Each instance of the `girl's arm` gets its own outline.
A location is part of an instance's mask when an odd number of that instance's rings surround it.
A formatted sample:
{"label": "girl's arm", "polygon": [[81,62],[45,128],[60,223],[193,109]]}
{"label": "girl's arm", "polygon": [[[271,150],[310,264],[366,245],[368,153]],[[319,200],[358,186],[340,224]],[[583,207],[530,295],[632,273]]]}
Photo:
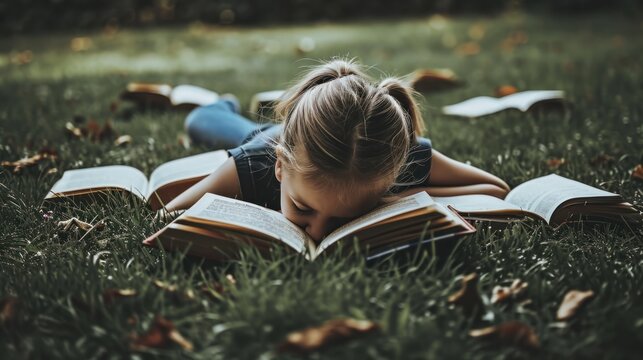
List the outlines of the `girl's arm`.
{"label": "girl's arm", "polygon": [[450,158],[435,150],[432,150],[431,174],[428,183],[421,187],[410,189],[400,194],[401,196],[408,195],[422,191],[426,191],[433,196],[451,196],[471,194],[485,194],[494,196],[500,198],[504,198],[511,188],[501,179],[485,171]]}
{"label": "girl's arm", "polygon": [[181,210],[187,209],[195,203],[206,193],[213,193],[232,198],[240,198],[241,194],[238,176],[234,159],[230,157],[215,171],[182,193],[167,204],[164,209],[159,210],[165,214],[172,213]]}

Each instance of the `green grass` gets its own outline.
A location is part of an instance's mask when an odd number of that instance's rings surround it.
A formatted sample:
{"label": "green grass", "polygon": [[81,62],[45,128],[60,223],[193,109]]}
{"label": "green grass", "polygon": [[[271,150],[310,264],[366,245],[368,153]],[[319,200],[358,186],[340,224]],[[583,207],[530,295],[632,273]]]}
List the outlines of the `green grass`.
{"label": "green grass", "polygon": [[[428,95],[422,101],[423,112],[435,149],[497,174],[513,186],[551,171],[545,161],[552,157],[565,157],[566,163],[554,172],[618,193],[641,209],[643,194],[641,183],[630,179],[630,169],[643,161],[642,76],[640,58],[643,48],[640,21],[596,15],[583,17],[538,17],[512,13],[494,18],[422,19],[257,29],[192,27],[120,32],[113,36],[102,34],[54,34],[0,39],[0,160],[16,160],[45,146],[58,150],[57,174],[47,174],[45,164],[16,175],[0,169],[0,299],[12,294],[20,300],[17,315],[2,325],[0,352],[9,358],[117,358],[129,356],[129,333],[145,331],[157,314],[169,318],[194,345],[193,353],[174,347],[137,353],[140,357],[247,358],[282,358],[273,349],[290,331],[347,316],[379,322],[382,333],[313,354],[311,358],[635,358],[643,349],[643,231],[618,224],[553,228],[534,222],[517,223],[501,230],[479,224],[477,234],[464,238],[450,257],[437,259],[425,254],[414,260],[366,264],[354,258],[333,256],[311,264],[294,255],[265,260],[248,250],[240,260],[221,267],[143,247],[140,241],[160,227],[150,210],[116,197],[104,203],[60,207],[53,212],[55,222],[73,216],[87,221],[108,218],[107,229],[80,240],[81,234],[59,234],[53,221],[46,221],[38,211],[45,194],[65,169],[111,164],[132,164],[147,173],[165,161],[207,150],[196,146],[186,151],[177,141],[185,113],[138,112],[129,120],[111,112],[110,105],[129,80],[193,84],[239,95],[245,109],[253,92],[286,87],[304,67],[335,55],[357,57],[362,63],[375,66],[372,75],[402,75],[420,67],[450,67],[466,81],[466,86],[452,91]],[[441,106],[479,95],[492,95],[495,86],[510,84],[522,89],[563,89],[574,106],[565,114],[527,114],[507,112],[472,121],[452,119],[438,113]],[[459,288],[459,276],[474,271],[480,275],[480,292],[489,298],[493,286],[519,277],[529,283],[527,295],[534,303],[526,308],[485,305],[486,318],[478,324],[447,304],[447,296]],[[508,346],[493,346],[468,337],[467,330],[514,319],[530,324],[538,333],[543,348],[535,353]],[[119,134],[131,134],[135,141],[129,148],[66,139],[63,128],[77,114],[102,121],[111,118]],[[571,289],[592,289],[598,295],[568,328],[555,327],[555,311],[564,294]],[[460,56],[448,44],[470,41],[468,33],[474,23],[486,28],[479,55]],[[203,283],[223,280],[227,272],[235,275],[237,284],[222,301],[213,301],[199,290]],[[171,297],[151,283],[158,278],[196,293],[194,300]],[[101,295],[106,288],[136,289],[137,296],[105,304]],[[517,30],[527,35],[528,42],[507,53],[499,44]],[[80,35],[92,37],[93,47],[84,53],[69,51],[70,39]],[[301,37],[313,38],[316,48],[302,56],[294,50]],[[33,52],[32,63],[13,65],[11,58],[25,49]],[[592,165],[591,160],[604,153],[616,158],[608,165]]]}

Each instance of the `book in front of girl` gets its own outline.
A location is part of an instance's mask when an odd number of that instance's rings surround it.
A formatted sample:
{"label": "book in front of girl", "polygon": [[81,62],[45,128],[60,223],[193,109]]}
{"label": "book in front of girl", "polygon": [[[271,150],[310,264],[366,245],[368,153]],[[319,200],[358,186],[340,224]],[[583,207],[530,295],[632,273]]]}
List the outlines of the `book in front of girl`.
{"label": "book in front of girl", "polygon": [[45,198],[45,202],[53,202],[69,200],[82,200],[110,193],[124,192],[146,202],[152,210],[158,210],[177,196],[214,171],[227,160],[228,156],[226,150],[217,150],[173,160],[160,165],[153,171],[148,179],[143,172],[131,166],[117,165],[112,165],[70,170],[65,171],[62,176],[53,186]]}
{"label": "book in front of girl", "polygon": [[455,210],[468,220],[506,221],[517,220],[527,217],[543,220],[550,225],[557,227],[567,222],[584,221],[614,222],[621,221],[636,223],[642,220],[641,214],[633,205],[625,201],[620,195],[596,188],[583,183],[554,174],[533,179],[519,185],[508,193],[504,200],[490,196],[481,194],[446,197],[434,197],[435,201]]}
{"label": "book in front of girl", "polygon": [[161,245],[163,249],[184,251],[188,254],[216,261],[223,261],[236,258],[242,246],[254,246],[263,256],[268,256],[275,246],[280,246],[301,254],[311,261],[323,254],[336,250],[340,244],[356,239],[359,248],[363,250],[368,260],[410,247],[439,240],[451,239],[475,232],[475,228],[461,217],[444,206],[433,201],[427,193],[421,192],[383,205],[333,231],[317,244],[299,227],[288,220],[279,212],[246,202],[208,193],[203,196],[197,203],[161,230],[142,242],[147,245],[155,246]]}

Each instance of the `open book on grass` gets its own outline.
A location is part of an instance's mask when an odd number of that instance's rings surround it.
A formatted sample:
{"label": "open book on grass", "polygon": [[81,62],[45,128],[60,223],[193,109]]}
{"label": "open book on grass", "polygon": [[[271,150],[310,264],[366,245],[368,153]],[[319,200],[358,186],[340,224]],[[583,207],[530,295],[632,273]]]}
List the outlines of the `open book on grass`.
{"label": "open book on grass", "polygon": [[566,222],[581,220],[616,221],[620,220],[633,221],[640,221],[641,217],[637,210],[630,204],[624,201],[620,195],[609,192],[554,174],[545,176],[530,180],[511,190],[504,200],[486,195],[465,195],[449,197],[433,197],[435,201],[455,210],[467,219],[474,220],[507,221],[518,219],[526,216],[541,219],[553,226],[558,226]]}
{"label": "open book on grass", "polygon": [[224,163],[228,156],[226,150],[218,150],[170,161],[157,167],[148,179],[143,172],[131,166],[115,165],[71,170],[65,171],[46,196],[44,200],[62,200],[68,198],[78,199],[94,195],[117,191],[123,191],[128,192],[147,202],[153,210],[158,210],[174,198],[200,180],[211,173]]}
{"label": "open book on grass", "polygon": [[488,115],[501,111],[509,109],[516,109],[525,112],[531,109],[550,107],[559,108],[563,105],[564,92],[556,90],[533,90],[531,91],[525,91],[516,93],[499,98],[484,96],[477,97],[455,104],[443,107],[443,113],[449,115],[472,118]]}
{"label": "open book on grass", "polygon": [[198,86],[190,85],[180,85],[172,87],[171,85],[165,84],[135,83],[129,83],[125,91],[121,93],[121,99],[131,101],[139,105],[144,106],[164,108],[174,108],[184,110],[190,110],[198,106],[213,104],[219,100],[219,95],[215,92]]}
{"label": "open book on grass", "polygon": [[368,257],[374,257],[393,252],[402,248],[436,240],[455,237],[476,231],[470,224],[443,206],[434,202],[426,193],[422,192],[381,206],[333,231],[317,244],[300,228],[286,219],[281,213],[249,203],[212,194],[205,194],[198,202],[168,225],[144,241],[146,245],[157,245],[159,241],[164,249],[187,251],[188,254],[218,261],[236,258],[241,247],[250,245],[258,249],[261,254],[268,255],[273,247],[282,246],[304,255],[311,261],[323,253],[336,249],[338,244],[345,240],[357,239],[359,245],[366,253]]}

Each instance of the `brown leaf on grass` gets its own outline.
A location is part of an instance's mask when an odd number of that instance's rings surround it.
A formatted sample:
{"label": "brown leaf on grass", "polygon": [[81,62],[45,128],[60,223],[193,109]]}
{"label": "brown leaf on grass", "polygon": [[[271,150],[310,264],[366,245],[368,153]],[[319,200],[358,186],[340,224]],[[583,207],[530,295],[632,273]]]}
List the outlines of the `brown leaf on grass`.
{"label": "brown leaf on grass", "polygon": [[12,52],[10,55],[10,61],[12,64],[19,65],[25,65],[30,63],[33,59],[33,52],[30,50],[23,50],[25,51]]}
{"label": "brown leaf on grass", "polygon": [[80,220],[74,217],[70,218],[70,219],[57,222],[57,226],[62,228],[64,232],[70,231],[76,228],[83,230],[87,232],[95,228],[96,230],[100,231],[104,229],[106,225],[104,221],[100,221],[94,225]]}
{"label": "brown leaf on grass", "polygon": [[29,167],[34,166],[48,159],[56,159],[57,157],[55,152],[46,151],[42,151],[37,154],[33,156],[24,158],[14,161],[1,161],[0,166],[11,168],[13,173],[16,174],[20,173],[23,169]]}
{"label": "brown leaf on grass", "polygon": [[569,320],[576,315],[578,311],[584,307],[594,296],[594,292],[592,290],[584,291],[574,290],[570,290],[564,297],[562,302],[557,311],[556,319],[560,321],[565,321]]}
{"label": "brown leaf on grass", "polygon": [[65,131],[68,137],[73,138],[79,139],[83,137],[84,137],[84,130],[76,126],[71,122],[67,122],[65,125]]}
{"label": "brown leaf on grass", "polygon": [[177,285],[166,282],[159,280],[154,280],[153,283],[156,287],[162,290],[171,295],[174,300],[194,300],[195,296],[193,290],[188,289],[184,292],[179,291],[179,289]]}
{"label": "brown leaf on grass", "polygon": [[173,343],[177,344],[186,350],[191,351],[193,350],[193,344],[182,336],[175,327],[172,322],[158,315],[154,320],[149,329],[145,334],[137,335],[135,334],[130,337],[130,348],[135,351],[143,350],[146,348],[164,348],[168,347]]}
{"label": "brown leaf on grass", "polygon": [[105,141],[110,141],[116,138],[117,134],[112,125],[111,120],[106,120],[102,127],[99,122],[90,118],[81,128],[81,126],[85,121],[84,117],[76,116],[74,119],[74,123],[68,121],[65,125],[65,132],[67,133],[68,137],[77,139],[86,138],[94,142]]}
{"label": "brown leaf on grass", "polygon": [[112,101],[110,104],[110,105],[109,109],[111,113],[116,113],[118,110],[120,105],[119,101]]}
{"label": "brown leaf on grass", "polygon": [[494,326],[472,330],[468,333],[471,337],[495,342],[499,344],[506,345],[518,346],[526,349],[535,350],[539,348],[540,344],[538,336],[530,326],[524,323],[517,321],[510,321]]}
{"label": "brown leaf on grass", "polygon": [[462,288],[457,292],[448,297],[448,303],[461,307],[464,314],[468,317],[474,315],[478,317],[482,314],[483,306],[482,300],[477,288],[478,276],[476,273],[472,273],[463,277],[462,282]]}
{"label": "brown leaf on grass", "polygon": [[232,287],[236,286],[236,280],[232,274],[226,274],[227,285],[217,281],[203,286],[201,287],[201,291],[207,295],[213,300],[222,300],[225,295],[229,292],[229,287]]}
{"label": "brown leaf on grass", "polygon": [[191,146],[191,141],[189,137],[185,134],[179,134],[177,137],[178,144],[184,148],[184,149],[189,150]]}
{"label": "brown leaf on grass", "polygon": [[89,50],[93,45],[93,41],[88,37],[74,37],[70,42],[70,47],[72,51],[77,52]]}
{"label": "brown leaf on grass", "polygon": [[520,279],[515,279],[509,287],[495,286],[492,291],[491,302],[493,304],[504,303],[517,300],[524,295],[528,284]]}
{"label": "brown leaf on grass", "polygon": [[413,72],[409,84],[414,90],[421,92],[431,92],[444,90],[456,87],[462,84],[455,74],[451,69],[420,69]]}
{"label": "brown leaf on grass", "polygon": [[110,304],[114,302],[118,298],[124,298],[133,297],[137,295],[136,290],[132,289],[122,289],[108,288],[103,291],[102,297],[105,304]]}
{"label": "brown leaf on grass", "polygon": [[642,181],[643,181],[643,166],[642,164],[638,164],[632,171],[631,174],[631,178],[635,180]]}
{"label": "brown leaf on grass", "polygon": [[503,50],[508,52],[512,52],[515,47],[517,46],[526,44],[528,42],[528,38],[527,34],[521,31],[516,31],[508,36],[501,42],[500,46]]}
{"label": "brown leaf on grass", "polygon": [[11,295],[4,298],[0,301],[0,325],[10,324],[15,321],[19,302],[17,297]]}
{"label": "brown leaf on grass", "polygon": [[170,292],[175,292],[178,290],[178,286],[170,283],[159,280],[154,280],[153,283],[156,287],[162,290]]}
{"label": "brown leaf on grass", "polygon": [[481,49],[479,43],[472,41],[458,45],[455,49],[455,52],[460,55],[469,56],[477,55],[480,51]]}
{"label": "brown leaf on grass", "polygon": [[496,97],[502,97],[517,93],[518,89],[514,86],[510,85],[500,85],[502,86],[498,86],[495,90],[495,93]]}
{"label": "brown leaf on grass", "polygon": [[547,160],[546,163],[550,170],[555,170],[557,169],[564,164],[565,164],[565,159],[563,158],[558,158],[554,157]]}
{"label": "brown leaf on grass", "polygon": [[597,165],[598,167],[607,166],[613,164],[616,160],[613,156],[606,154],[603,153],[596,156],[590,161],[591,165],[596,167]]}
{"label": "brown leaf on grass", "polygon": [[114,140],[114,145],[117,146],[124,146],[129,145],[132,143],[132,139],[133,140],[131,135],[122,135],[120,136]]}
{"label": "brown leaf on grass", "polygon": [[349,319],[338,319],[330,320],[317,327],[311,327],[288,334],[285,340],[277,346],[277,352],[282,353],[286,353],[305,354],[325,349],[331,346],[351,340],[361,336],[377,332],[380,328],[378,324],[368,320]]}

